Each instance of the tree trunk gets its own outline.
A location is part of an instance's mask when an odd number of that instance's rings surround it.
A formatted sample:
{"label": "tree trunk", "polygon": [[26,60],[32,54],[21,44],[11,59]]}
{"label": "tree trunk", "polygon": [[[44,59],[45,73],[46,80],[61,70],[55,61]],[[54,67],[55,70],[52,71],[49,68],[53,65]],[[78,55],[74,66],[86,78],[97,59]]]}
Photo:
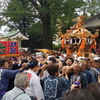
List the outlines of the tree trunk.
{"label": "tree trunk", "polygon": [[50,16],[48,15],[44,17],[42,21],[43,25],[43,48],[50,49],[52,49],[52,40],[51,27]]}

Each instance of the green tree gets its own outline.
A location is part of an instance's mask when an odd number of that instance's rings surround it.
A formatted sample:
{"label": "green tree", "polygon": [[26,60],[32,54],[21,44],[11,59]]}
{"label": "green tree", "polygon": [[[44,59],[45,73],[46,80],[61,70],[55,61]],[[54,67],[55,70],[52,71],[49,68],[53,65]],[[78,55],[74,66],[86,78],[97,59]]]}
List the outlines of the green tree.
{"label": "green tree", "polygon": [[[32,30],[33,27],[31,26],[35,26],[32,24],[36,24],[36,21],[40,21],[42,26],[43,42],[43,48],[46,48],[51,49],[52,47],[52,40],[53,34],[57,31],[55,31],[57,27],[56,26],[57,24],[61,26],[62,26],[62,32],[65,32],[67,28],[71,25],[71,20],[77,16],[77,13],[75,12],[77,8],[81,8],[84,4],[83,0],[12,0],[12,1],[9,5],[7,10],[4,12],[5,16],[9,17],[9,21],[15,22],[13,23],[15,24],[11,24],[16,26],[24,33],[28,32],[26,31],[28,30]],[[59,22],[58,20],[60,20],[60,24]]]}

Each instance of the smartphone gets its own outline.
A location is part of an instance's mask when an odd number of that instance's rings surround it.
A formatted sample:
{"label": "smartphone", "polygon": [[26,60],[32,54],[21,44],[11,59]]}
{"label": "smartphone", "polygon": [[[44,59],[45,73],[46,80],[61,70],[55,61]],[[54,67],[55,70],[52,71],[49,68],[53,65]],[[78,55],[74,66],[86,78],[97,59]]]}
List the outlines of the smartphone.
{"label": "smartphone", "polygon": [[78,75],[76,76],[74,76],[73,79],[73,84],[77,85],[79,87],[81,83],[80,80],[80,76]]}

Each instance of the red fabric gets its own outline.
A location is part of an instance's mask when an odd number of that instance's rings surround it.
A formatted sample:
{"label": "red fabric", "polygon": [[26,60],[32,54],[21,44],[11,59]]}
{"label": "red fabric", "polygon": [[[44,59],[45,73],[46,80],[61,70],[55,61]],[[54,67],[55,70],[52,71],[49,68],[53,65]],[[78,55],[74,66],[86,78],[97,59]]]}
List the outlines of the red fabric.
{"label": "red fabric", "polygon": [[18,42],[10,41],[0,41],[0,57],[5,56],[11,56],[18,55],[19,54],[18,47]]}

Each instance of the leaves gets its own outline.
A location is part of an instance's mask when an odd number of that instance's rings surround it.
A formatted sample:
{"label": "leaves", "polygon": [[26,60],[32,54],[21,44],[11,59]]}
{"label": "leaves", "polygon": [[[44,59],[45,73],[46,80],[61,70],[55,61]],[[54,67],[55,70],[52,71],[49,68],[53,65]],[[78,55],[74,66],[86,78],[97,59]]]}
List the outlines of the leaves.
{"label": "leaves", "polygon": [[[76,12],[76,8],[82,9],[81,8],[85,3],[84,4],[83,0],[13,0],[11,1],[13,2],[9,3],[8,8],[3,14],[5,16],[9,19],[8,22],[9,26],[12,27],[12,26],[17,28],[20,29],[23,34],[28,33],[31,37],[31,33],[32,35],[35,40],[36,41],[40,39],[40,41],[42,36],[42,40],[44,40],[49,39],[47,40],[49,41],[44,43],[47,43],[44,45],[48,46],[47,48],[51,46],[49,45],[53,42],[49,42],[50,41],[51,41],[54,34],[58,32],[57,27],[60,26],[61,26],[61,32],[63,33],[67,32],[65,31],[74,23],[71,20],[77,16],[78,16]],[[40,36],[41,37],[37,36],[38,38],[35,39],[33,35],[33,34],[35,35],[39,34]]]}

